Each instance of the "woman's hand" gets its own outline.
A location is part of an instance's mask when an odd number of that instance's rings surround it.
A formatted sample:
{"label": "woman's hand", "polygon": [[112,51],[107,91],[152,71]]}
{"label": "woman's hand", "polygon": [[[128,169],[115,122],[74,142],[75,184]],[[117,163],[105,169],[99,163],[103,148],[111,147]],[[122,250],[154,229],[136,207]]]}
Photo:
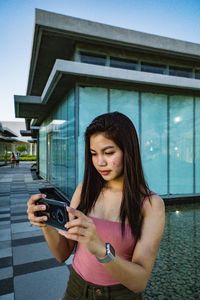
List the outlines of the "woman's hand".
{"label": "woman's hand", "polygon": [[36,216],[35,213],[40,211],[44,211],[46,210],[46,206],[44,205],[38,205],[37,206],[36,201],[47,196],[43,194],[37,194],[32,196],[31,196],[27,203],[27,210],[28,218],[31,224],[40,227],[46,227],[46,224],[43,222],[47,221],[47,216]]}
{"label": "woman's hand", "polygon": [[104,243],[97,234],[95,225],[91,218],[88,217],[80,211],[75,209],[71,207],[67,207],[67,210],[70,216],[70,221],[66,223],[65,227],[66,227],[67,231],[59,230],[59,233],[69,239],[79,242],[85,245],[89,252],[98,257],[104,257],[105,255],[105,247]]}

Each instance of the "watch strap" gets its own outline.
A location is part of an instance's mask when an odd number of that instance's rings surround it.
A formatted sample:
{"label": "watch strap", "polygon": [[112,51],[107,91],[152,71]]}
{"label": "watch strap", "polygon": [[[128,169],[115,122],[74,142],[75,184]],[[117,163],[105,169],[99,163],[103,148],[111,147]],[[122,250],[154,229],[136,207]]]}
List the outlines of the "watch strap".
{"label": "watch strap", "polygon": [[105,243],[106,252],[106,256],[104,258],[100,258],[96,257],[99,262],[102,263],[107,263],[111,261],[115,258],[115,251],[111,244],[109,243]]}

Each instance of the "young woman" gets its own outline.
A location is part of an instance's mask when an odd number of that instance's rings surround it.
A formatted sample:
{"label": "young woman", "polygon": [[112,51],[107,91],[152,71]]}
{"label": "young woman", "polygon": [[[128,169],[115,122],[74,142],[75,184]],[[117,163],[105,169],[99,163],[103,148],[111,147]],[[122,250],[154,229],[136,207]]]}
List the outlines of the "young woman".
{"label": "young woman", "polygon": [[12,152],[10,158],[11,164],[11,168],[15,168],[14,167],[16,161],[16,158],[14,152]]}
{"label": "young woman", "polygon": [[59,231],[45,224],[46,217],[35,217],[35,211],[46,209],[41,205],[35,205],[36,200],[45,195],[33,195],[28,202],[28,217],[31,223],[41,227],[49,247],[57,259],[62,262],[68,258],[76,245],[76,249],[67,289],[63,298],[64,300],[79,299],[111,299],[115,300],[142,299],[142,293],[146,287],[156,258],[164,228],[165,213],[162,199],[157,195],[149,190],[144,178],[137,135],[134,125],[129,118],[118,112],[113,112],[96,117],[87,128],[85,134],[85,169],[83,183],[78,185],[72,198],[70,205],[67,209],[71,220],[66,224],[67,231]]}

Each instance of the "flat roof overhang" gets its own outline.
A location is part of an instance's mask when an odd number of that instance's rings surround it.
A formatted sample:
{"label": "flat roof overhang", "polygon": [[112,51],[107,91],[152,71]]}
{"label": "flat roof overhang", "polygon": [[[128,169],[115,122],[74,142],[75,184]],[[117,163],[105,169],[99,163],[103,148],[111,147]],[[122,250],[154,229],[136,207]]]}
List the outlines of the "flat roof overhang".
{"label": "flat roof overhang", "polygon": [[31,136],[31,130],[20,130],[20,132],[21,136],[22,136],[26,137]]}
{"label": "flat roof overhang", "polygon": [[30,126],[30,130],[20,130],[20,134],[23,136],[30,136],[34,139],[37,139],[38,134],[40,127],[36,126]]}
{"label": "flat roof overhang", "polygon": [[26,96],[14,95],[15,112],[15,116],[19,118],[24,118],[28,119],[39,118],[44,114],[45,114],[46,107],[47,106],[42,103],[41,104],[41,99],[40,97],[32,96]]}
{"label": "flat roof overhang", "polygon": [[16,142],[14,141],[16,140],[11,137],[6,137],[0,136],[0,141],[6,142],[7,143],[11,143]]}
{"label": "flat roof overhang", "polygon": [[3,134],[7,137],[17,137],[17,136],[13,131],[6,127],[3,127]]}
{"label": "flat roof overhang", "polygon": [[82,43],[93,44],[102,47],[106,46],[116,48],[116,49],[136,51],[158,55],[164,55],[175,59],[180,58],[184,61],[191,61],[200,67],[200,45],[198,44],[160,36],[104,24],[99,23],[63,15],[42,10],[36,9],[35,24],[35,28],[32,51],[27,90],[27,95],[31,95],[40,96],[45,86],[56,59],[61,59],[68,60],[72,58],[76,43]]}
{"label": "flat roof overhang", "polygon": [[32,143],[37,143],[37,138],[30,138],[32,139],[28,139],[28,142],[34,144]]}
{"label": "flat roof overhang", "polygon": [[184,94],[200,96],[200,80],[173,76],[150,73],[138,71],[134,71],[95,65],[69,61],[60,60],[56,60],[53,68],[43,92],[41,96],[41,103],[47,107],[47,105],[49,110],[45,109],[45,113],[38,115],[31,124],[39,126],[47,114],[59,99],[63,99],[67,92],[77,83],[86,85],[100,85],[98,86],[106,85],[112,88],[116,88],[123,87],[135,90],[158,92],[164,92],[171,95]]}

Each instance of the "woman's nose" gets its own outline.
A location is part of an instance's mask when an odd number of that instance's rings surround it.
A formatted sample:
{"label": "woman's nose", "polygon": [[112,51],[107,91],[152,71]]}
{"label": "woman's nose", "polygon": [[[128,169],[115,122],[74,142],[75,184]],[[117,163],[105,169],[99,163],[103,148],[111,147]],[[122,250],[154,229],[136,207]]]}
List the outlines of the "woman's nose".
{"label": "woman's nose", "polygon": [[99,157],[98,160],[98,162],[97,162],[99,166],[105,166],[106,165],[106,161],[103,157]]}

